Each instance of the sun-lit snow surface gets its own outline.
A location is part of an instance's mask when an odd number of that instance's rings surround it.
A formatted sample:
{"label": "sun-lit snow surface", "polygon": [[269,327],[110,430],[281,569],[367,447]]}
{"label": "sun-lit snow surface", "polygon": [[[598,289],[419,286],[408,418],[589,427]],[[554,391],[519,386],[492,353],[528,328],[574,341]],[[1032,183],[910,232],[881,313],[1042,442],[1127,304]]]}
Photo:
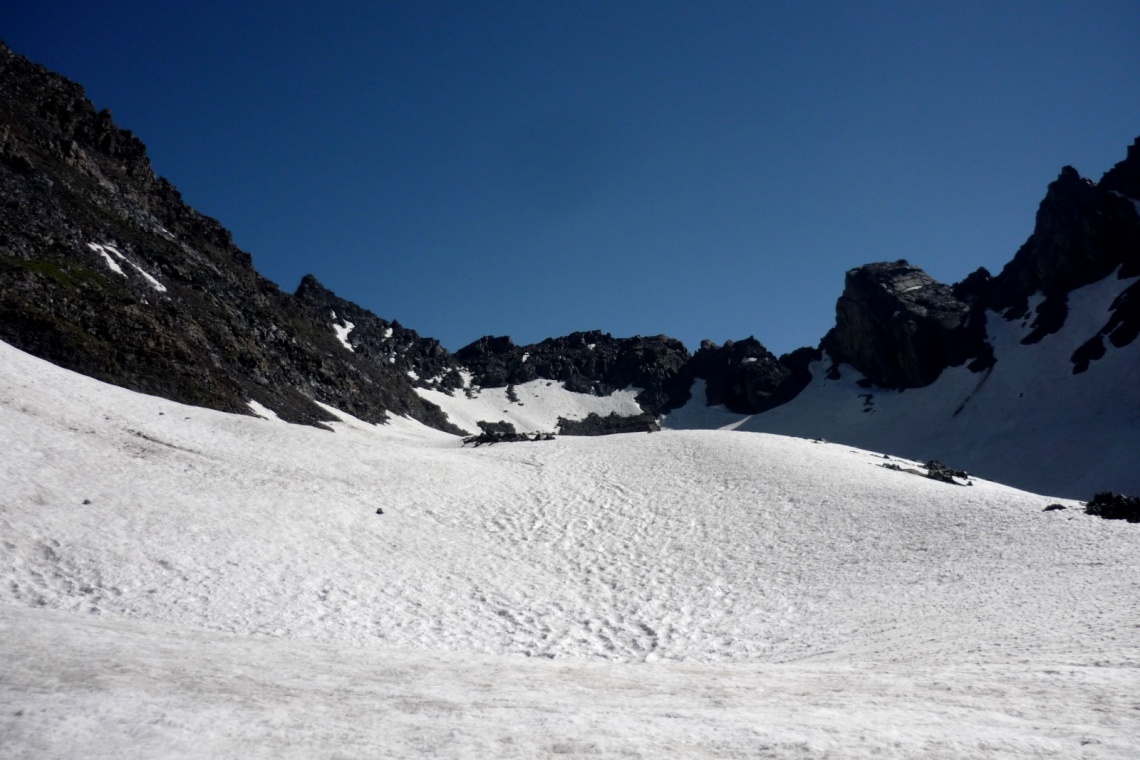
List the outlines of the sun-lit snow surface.
{"label": "sun-lit snow surface", "polygon": [[561,755],[673,757],[1136,757],[1140,744],[1140,530],[1070,510],[1042,512],[1053,500],[984,481],[962,488],[884,469],[879,456],[845,446],[740,432],[674,432],[462,448],[458,439],[401,419],[380,428],[344,418],[334,432],[193,408],[101,384],[0,345],[0,753],[7,757],[311,756],[534,757]]}
{"label": "sun-lit snow surface", "polygon": [[986,327],[998,361],[990,373],[972,373],[965,367],[947,369],[932,386],[900,392],[859,387],[860,374],[844,364],[840,380],[826,380],[828,361],[813,364],[813,382],[790,403],[749,418],[716,408],[702,409],[703,389],[695,389],[689,406],[666,417],[667,427],[717,429],[735,422],[739,430],[823,438],[925,460],[934,458],[989,478],[1038,491],[1088,499],[1097,491],[1112,490],[1140,494],[1140,341],[1119,349],[1104,341],[1108,352],[1080,375],[1072,374],[1071,354],[1106,323],[1112,301],[1136,279],[1118,280],[1113,276],[1069,294],[1069,317],[1060,331],[1031,346],[1019,342],[1030,330],[1029,321],[1009,321],[989,312]]}
{"label": "sun-lit snow surface", "polygon": [[452,394],[421,388],[415,389],[421,397],[441,407],[453,424],[471,432],[478,432],[478,421],[506,421],[512,423],[519,432],[556,432],[559,417],[575,420],[585,419],[592,412],[604,417],[614,412],[624,416],[641,414],[642,410],[636,401],[637,389],[622,390],[607,396],[595,396],[567,391],[559,381],[535,380],[524,384],[513,386],[518,402],[508,399],[507,388],[476,388],[469,399],[464,390],[457,390]]}

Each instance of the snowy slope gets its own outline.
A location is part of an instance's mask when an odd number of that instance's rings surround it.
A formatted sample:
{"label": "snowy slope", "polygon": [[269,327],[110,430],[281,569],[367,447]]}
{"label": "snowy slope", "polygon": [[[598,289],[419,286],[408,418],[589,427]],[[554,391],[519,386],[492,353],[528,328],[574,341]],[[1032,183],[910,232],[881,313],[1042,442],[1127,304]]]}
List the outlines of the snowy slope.
{"label": "snowy slope", "polygon": [[721,428],[735,417],[736,429],[823,438],[924,460],[934,458],[992,479],[1034,490],[1086,499],[1104,489],[1140,494],[1140,342],[1118,349],[1107,343],[1107,354],[1079,375],[1072,374],[1071,354],[1108,321],[1108,309],[1117,295],[1136,280],[1110,277],[1069,294],[1069,316],[1062,330],[1030,346],[1019,342],[1030,331],[1029,322],[1010,322],[990,311],[986,328],[998,362],[991,372],[974,374],[964,367],[947,369],[931,386],[899,392],[859,387],[860,373],[842,365],[840,380],[826,380],[827,360],[812,365],[813,382],[791,402],[751,418],[715,410],[702,413],[696,403],[667,417],[665,425],[675,428]]}
{"label": "snowy slope", "polygon": [[985,481],[958,487],[885,469],[879,456],[851,447],[755,433],[696,431],[462,448],[458,439],[403,419],[375,427],[345,417],[334,432],[183,406],[95,382],[0,345],[0,658],[0,750],[11,757],[136,756],[646,756],[901,757],[1130,757],[1139,752],[1140,570],[1136,526],[1090,518],[1075,510],[1043,512],[1050,499]]}
{"label": "snowy slope", "polygon": [[453,394],[417,387],[416,392],[423,398],[441,407],[453,424],[472,433],[479,433],[478,421],[509,422],[520,432],[557,432],[559,417],[580,421],[593,412],[604,417],[612,413],[627,416],[638,415],[643,411],[636,401],[637,389],[626,389],[607,396],[596,396],[567,391],[560,382],[540,379],[513,386],[518,401],[512,401],[507,394],[508,388],[481,388],[468,386],[470,396],[463,390],[457,390]]}

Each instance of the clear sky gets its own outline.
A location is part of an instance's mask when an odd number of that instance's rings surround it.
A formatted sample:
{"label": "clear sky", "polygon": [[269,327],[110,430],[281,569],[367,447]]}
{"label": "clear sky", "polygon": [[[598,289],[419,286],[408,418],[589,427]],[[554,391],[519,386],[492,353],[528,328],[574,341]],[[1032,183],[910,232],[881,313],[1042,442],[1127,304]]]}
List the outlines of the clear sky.
{"label": "clear sky", "polygon": [[263,274],[290,292],[309,271],[337,293],[456,349],[485,334],[508,334],[521,344],[577,330],[600,329],[618,336],[666,333],[690,345],[754,335],[777,353],[816,343],[831,325],[845,270],[864,263],[905,258],[948,283],[983,265],[997,272],[1031,232],[1037,203],[1065,163],[1098,180],[1140,132],[1140,4],[1136,0],[1000,2],[678,2],[490,2],[65,2],[13,0],[0,13],[0,37],[17,52],[81,82],[94,102],[147,143],[156,171],[176,184],[190,204],[226,225]]}

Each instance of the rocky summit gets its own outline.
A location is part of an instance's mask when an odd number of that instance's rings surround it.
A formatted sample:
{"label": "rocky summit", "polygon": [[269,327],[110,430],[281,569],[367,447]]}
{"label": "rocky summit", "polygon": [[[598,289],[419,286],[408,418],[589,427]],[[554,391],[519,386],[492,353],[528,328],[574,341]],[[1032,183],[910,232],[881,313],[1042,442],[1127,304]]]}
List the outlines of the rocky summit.
{"label": "rocky summit", "polygon": [[[274,414],[288,421],[317,425],[334,418],[329,406],[376,423],[398,414],[453,433],[473,433],[442,408],[469,401],[481,410],[465,416],[467,428],[503,423],[525,406],[518,389],[556,386],[573,398],[574,414],[554,409],[548,423],[566,435],[657,430],[663,417],[679,409],[716,407],[738,415],[772,415],[794,401],[802,406],[805,389],[856,372],[862,390],[895,391],[934,387],[950,368],[966,367],[980,387],[997,366],[1016,357],[995,349],[998,322],[1023,324],[1019,345],[1034,346],[1060,333],[1071,320],[1071,295],[1088,285],[1140,277],[1140,138],[1098,184],[1066,166],[1044,193],[1032,235],[997,276],[981,268],[959,283],[943,285],[906,260],[868,264],[849,271],[836,305],[835,325],[818,344],[775,357],[754,337],[719,344],[705,340],[694,354],[678,341],[665,335],[618,338],[596,329],[519,346],[506,336],[486,336],[452,353],[434,339],[337,296],[309,274],[291,294],[260,276],[223,226],[186,205],[172,183],[155,175],[142,142],[87,100],[82,87],[0,46],[0,339],[54,363],[130,389],[228,412]],[[1131,346],[1140,332],[1139,281],[1122,283],[1105,308],[1081,314],[1065,348],[1069,375],[1082,375],[1111,351]],[[814,435],[835,435],[837,428],[822,413],[805,416]],[[862,420],[874,417],[874,393],[861,391]],[[970,401],[968,395],[953,404],[960,412]]]}
{"label": "rocky summit", "polygon": [[844,291],[836,306],[836,325],[823,340],[822,346],[833,362],[848,364],[861,372],[870,383],[885,388],[921,387],[933,382],[947,366],[957,365],[984,352],[981,336],[971,328],[971,305],[956,296],[952,288],[936,281],[920,269],[901,259],[892,263],[870,264],[847,272]]}

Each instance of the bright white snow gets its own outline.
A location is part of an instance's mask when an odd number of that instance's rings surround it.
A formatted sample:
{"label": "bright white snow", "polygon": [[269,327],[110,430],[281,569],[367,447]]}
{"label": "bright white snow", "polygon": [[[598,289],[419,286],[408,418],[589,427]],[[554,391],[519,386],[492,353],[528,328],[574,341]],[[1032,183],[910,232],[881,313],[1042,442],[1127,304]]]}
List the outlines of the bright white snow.
{"label": "bright white snow", "polygon": [[260,403],[254,400],[249,400],[247,405],[253,413],[257,416],[267,420],[275,420],[279,419],[278,415],[272,410]]}
{"label": "bright white snow", "polygon": [[88,247],[93,251],[102,255],[108,267],[119,275],[126,276],[126,274],[118,263],[115,258],[128,264],[142,276],[154,290],[162,293],[168,291],[164,285],[138,265],[131,261],[114,246],[109,244],[88,243]]}
{"label": "bright white snow", "polygon": [[[1118,349],[1105,340],[1107,353],[1080,375],[1072,374],[1071,353],[1106,324],[1113,299],[1136,279],[1118,280],[1112,276],[1069,294],[1069,315],[1062,330],[1031,346],[1019,343],[1031,330],[1031,319],[1011,322],[989,312],[987,328],[998,362],[991,372],[971,373],[965,366],[947,369],[931,386],[899,392],[859,387],[860,373],[842,365],[840,380],[826,380],[829,359],[812,365],[813,382],[791,402],[756,416],[735,415],[722,409],[682,409],[667,416],[664,424],[673,428],[724,428],[734,418],[739,430],[824,438],[923,460],[934,459],[1000,481],[1047,492],[1088,499],[1097,491],[1113,490],[1140,494],[1140,343]],[[703,403],[704,391],[695,389],[691,406]]]}
{"label": "bright white snow", "polygon": [[[338,339],[345,348],[354,353],[354,350],[347,338],[354,328],[354,324],[345,320],[338,319],[336,313],[332,311],[333,329]],[[341,324],[342,320],[344,324]]]}
{"label": "bright white snow", "polygon": [[846,446],[753,433],[693,431],[462,448],[458,439],[400,418],[376,427],[342,415],[335,432],[207,411],[133,393],[74,375],[0,343],[0,662],[0,736],[6,757],[333,757],[986,757],[1131,758],[1140,753],[1140,527],[1086,516],[1077,508],[1043,513],[1051,499],[983,481],[961,488],[882,468],[880,456]]}
{"label": "bright white snow", "polygon": [[108,267],[114,272],[125,277],[126,274],[112,256],[107,247],[99,244],[89,243],[88,246],[91,250],[101,255]]}
{"label": "bright white snow", "polygon": [[[477,421],[506,421],[512,423],[519,432],[556,432],[559,416],[574,420],[584,419],[592,412],[604,417],[613,412],[625,416],[641,414],[642,410],[635,399],[640,389],[629,388],[606,396],[594,396],[567,391],[560,382],[541,379],[513,386],[519,402],[510,401],[506,388],[477,388],[470,399],[462,389],[450,394],[440,391],[417,387],[416,392],[423,398],[441,407],[452,422],[462,429],[473,433],[478,431]],[[469,388],[471,379],[469,373],[463,373],[464,381]]]}

